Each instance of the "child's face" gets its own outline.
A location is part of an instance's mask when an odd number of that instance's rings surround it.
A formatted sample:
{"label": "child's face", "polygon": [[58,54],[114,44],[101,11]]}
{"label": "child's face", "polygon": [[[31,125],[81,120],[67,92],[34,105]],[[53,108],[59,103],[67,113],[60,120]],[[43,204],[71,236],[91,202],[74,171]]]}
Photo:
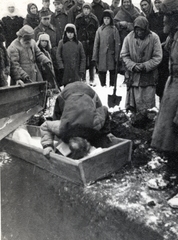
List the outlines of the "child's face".
{"label": "child's face", "polygon": [[88,8],[83,8],[83,13],[86,17],[87,16],[89,15],[91,10]]}
{"label": "child's face", "polygon": [[110,25],[111,21],[110,17],[105,17],[104,16],[103,21],[106,26],[109,25]]}
{"label": "child's face", "polygon": [[68,32],[66,33],[68,38],[70,39],[68,40],[72,40],[74,37],[74,33],[70,32]]}
{"label": "child's face", "polygon": [[8,9],[9,12],[12,13],[15,11],[15,7],[13,6],[9,6]]}
{"label": "child's face", "polygon": [[154,1],[156,9],[159,10],[160,6],[162,2],[161,0],[155,0],[155,3]]}
{"label": "child's face", "polygon": [[40,43],[40,44],[44,49],[47,45],[49,43],[45,40],[41,40]]}
{"label": "child's face", "polygon": [[37,9],[33,4],[30,9],[30,11],[32,14],[36,14],[37,13]]}

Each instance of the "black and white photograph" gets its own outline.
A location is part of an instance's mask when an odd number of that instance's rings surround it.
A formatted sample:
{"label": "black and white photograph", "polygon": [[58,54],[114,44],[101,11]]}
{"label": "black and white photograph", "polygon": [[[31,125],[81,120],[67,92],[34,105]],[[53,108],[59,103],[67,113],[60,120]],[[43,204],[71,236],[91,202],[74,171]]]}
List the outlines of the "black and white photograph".
{"label": "black and white photograph", "polygon": [[17,0],[1,0],[0,5],[0,239],[5,240],[178,240],[178,0]]}

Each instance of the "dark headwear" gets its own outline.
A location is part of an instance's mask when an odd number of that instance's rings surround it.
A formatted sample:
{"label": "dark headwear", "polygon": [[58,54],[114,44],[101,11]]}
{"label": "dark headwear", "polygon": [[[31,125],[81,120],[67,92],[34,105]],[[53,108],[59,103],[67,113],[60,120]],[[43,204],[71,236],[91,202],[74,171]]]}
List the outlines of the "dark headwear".
{"label": "dark headwear", "polygon": [[113,25],[114,12],[111,10],[108,9],[104,10],[101,22],[101,26],[104,22],[103,20],[104,18],[105,17],[110,17],[111,21],[111,25]]}
{"label": "dark headwear", "polygon": [[66,33],[68,31],[69,32],[73,32],[74,34],[74,39],[73,39],[77,44],[78,42],[77,35],[77,31],[75,25],[71,23],[67,23],[69,24],[66,24],[64,31],[63,39],[63,43],[65,43],[69,40]]}
{"label": "dark headwear", "polygon": [[145,36],[147,36],[150,32],[149,27],[149,23],[146,17],[142,16],[137,17],[134,21],[134,30],[137,26],[138,27],[145,30]]}

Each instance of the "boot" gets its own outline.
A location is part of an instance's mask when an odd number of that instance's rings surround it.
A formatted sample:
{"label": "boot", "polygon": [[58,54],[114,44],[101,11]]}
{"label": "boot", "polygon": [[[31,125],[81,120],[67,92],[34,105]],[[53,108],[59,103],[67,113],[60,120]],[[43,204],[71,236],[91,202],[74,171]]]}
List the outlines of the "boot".
{"label": "boot", "polygon": [[101,84],[102,88],[104,86],[106,86],[106,72],[99,72],[99,77]]}

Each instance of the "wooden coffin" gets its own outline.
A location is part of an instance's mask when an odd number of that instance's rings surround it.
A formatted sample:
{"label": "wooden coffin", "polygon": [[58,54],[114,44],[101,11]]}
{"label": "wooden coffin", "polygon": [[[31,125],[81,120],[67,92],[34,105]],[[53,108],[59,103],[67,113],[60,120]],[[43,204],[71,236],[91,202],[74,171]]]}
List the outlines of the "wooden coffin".
{"label": "wooden coffin", "polygon": [[[33,164],[54,174],[77,184],[87,185],[92,183],[99,179],[103,178],[118,170],[129,161],[131,160],[132,142],[129,140],[117,138],[113,136],[111,137],[112,141],[109,143],[107,148],[103,148],[102,152],[94,155],[85,157],[79,160],[74,160],[70,158],[59,155],[60,154],[51,153],[49,159],[44,156],[42,148],[32,145],[26,144],[16,140],[14,140],[9,137],[3,138],[9,133],[14,130],[31,116],[39,111],[42,107],[44,100],[45,93],[44,95],[45,85],[34,85],[32,86],[28,86],[24,88],[19,88],[11,89],[10,93],[12,91],[15,97],[15,108],[11,107],[13,97],[10,101],[7,95],[3,95],[3,100],[2,105],[11,108],[10,113],[8,110],[0,117],[4,117],[0,121],[0,136],[1,134],[0,148],[17,157]],[[32,137],[40,137],[40,128],[37,126],[27,126],[28,131]],[[12,110],[13,115],[9,117]],[[0,94],[4,91],[0,89]],[[4,107],[0,106],[2,111]]]}

